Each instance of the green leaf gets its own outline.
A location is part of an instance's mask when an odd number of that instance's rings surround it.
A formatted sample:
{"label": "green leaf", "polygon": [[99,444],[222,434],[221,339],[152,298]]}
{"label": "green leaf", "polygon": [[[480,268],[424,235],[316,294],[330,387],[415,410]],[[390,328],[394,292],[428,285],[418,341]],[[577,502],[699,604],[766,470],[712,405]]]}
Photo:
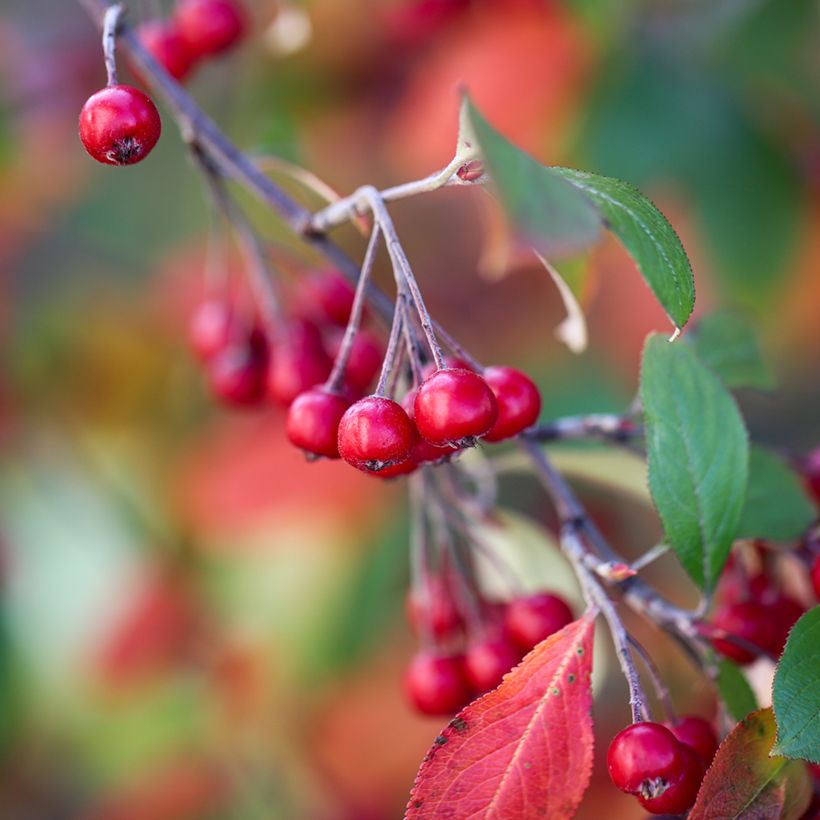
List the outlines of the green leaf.
{"label": "green leaf", "polygon": [[664,215],[633,186],[621,180],[566,168],[554,168],[553,171],[561,175],[589,197],[599,206],[607,227],[617,236],[636,262],[643,277],[671,319],[677,327],[684,327],[694,307],[695,293],[693,273],[681,241]]}
{"label": "green leaf", "polygon": [[807,496],[802,483],[793,470],[777,456],[757,446],[752,446],[750,450],[749,471],[749,480],[745,504],[736,536],[746,538],[763,538],[775,541],[785,541],[797,538],[804,533],[816,517],[815,508]]}
{"label": "green leaf", "polygon": [[571,254],[587,247],[597,240],[602,222],[601,215],[594,201],[567,181],[558,170],[543,166],[515,146],[490,126],[470,101],[465,100],[468,122],[461,130],[472,128],[472,135],[463,133],[460,139],[469,143],[474,139],[509,217],[523,237],[545,256]]}
{"label": "green leaf", "polygon": [[820,672],[820,606],[816,606],[804,614],[792,629],[776,671],[773,690],[773,707],[777,723],[777,740],[773,752],[787,757],[806,759],[820,764],[820,683],[818,679]]}
{"label": "green leaf", "polygon": [[718,673],[718,688],[729,713],[734,720],[739,722],[752,712],[758,709],[758,703],[753,691],[740,667],[727,659],[723,658],[717,661]]}
{"label": "green leaf", "polygon": [[694,582],[702,588],[712,589],[728,556],[742,512],[748,477],[748,443],[746,429],[734,400],[715,375],[699,361],[688,345],[671,343],[658,334],[648,338],[643,355],[640,392],[645,415],[650,491],[666,532],[666,537]]}

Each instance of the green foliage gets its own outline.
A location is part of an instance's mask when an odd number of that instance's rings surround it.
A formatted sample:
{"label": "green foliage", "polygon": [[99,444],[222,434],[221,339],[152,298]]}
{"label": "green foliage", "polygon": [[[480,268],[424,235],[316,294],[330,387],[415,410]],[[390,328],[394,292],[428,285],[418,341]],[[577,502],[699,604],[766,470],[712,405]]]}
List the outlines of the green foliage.
{"label": "green foliage", "polygon": [[816,606],[804,614],[792,629],[776,671],[773,692],[773,707],[777,724],[777,741],[773,752],[787,757],[806,759],[820,764],[820,686],[817,681],[820,670],[820,606]]}
{"label": "green foliage", "polygon": [[755,695],[741,669],[730,660],[722,658],[717,661],[718,673],[718,687],[722,698],[731,717],[736,721],[741,721],[752,712],[759,708]]}
{"label": "green foliage", "polygon": [[804,533],[816,517],[815,508],[806,495],[803,485],[797,475],[777,456],[757,446],[752,446],[750,450],[749,471],[749,480],[745,504],[736,536],[746,538],[764,538],[776,541],[784,541],[797,538]]}
{"label": "green foliage", "polygon": [[664,215],[633,186],[620,180],[565,168],[555,169],[598,204],[607,226],[620,240],[636,262],[645,280],[675,325],[681,327],[686,324],[694,306],[695,295],[694,280],[690,264],[680,239]]}
{"label": "green foliage", "polygon": [[762,357],[755,329],[745,316],[729,310],[719,310],[704,317],[697,324],[695,331],[687,336],[687,340],[691,341],[699,358],[716,373],[729,388],[757,388],[767,390],[774,387],[774,377]]}
{"label": "green foliage", "polygon": [[645,414],[650,490],[664,526],[667,538],[686,570],[699,587],[713,589],[729,553],[739,522],[746,491],[748,471],[748,441],[744,424],[734,400],[714,374],[701,363],[688,345],[669,343],[663,336],[653,335],[648,339],[643,355],[640,392]]}

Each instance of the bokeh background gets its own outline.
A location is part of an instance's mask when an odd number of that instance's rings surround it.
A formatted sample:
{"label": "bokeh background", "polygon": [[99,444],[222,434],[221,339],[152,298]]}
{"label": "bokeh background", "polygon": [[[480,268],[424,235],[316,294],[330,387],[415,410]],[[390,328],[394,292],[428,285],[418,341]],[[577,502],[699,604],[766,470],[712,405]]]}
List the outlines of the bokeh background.
{"label": "bokeh background", "polygon": [[[0,476],[0,815],[8,818],[122,820],[253,819],[378,820],[399,817],[417,767],[440,722],[415,716],[402,700],[400,675],[415,646],[401,612],[408,574],[404,480],[380,483],[336,463],[309,464],[284,441],[281,409],[233,413],[214,404],[185,342],[188,312],[201,293],[209,220],[207,200],[169,117],[160,144],[144,164],[123,170],[98,166],[85,155],[75,133],[78,110],[105,79],[97,32],[73,0],[0,3]],[[409,3],[372,0],[313,0],[290,8],[311,24],[301,39],[283,24],[282,3],[253,2],[254,32],[237,54],[201,69],[189,90],[234,140],[254,153],[279,155],[310,169],[343,193],[367,181],[384,186],[428,173],[449,161],[456,129],[457,87],[463,82],[493,125],[545,162],[566,164],[629,179],[658,201],[684,239],[695,269],[699,315],[718,305],[740,307],[756,322],[779,389],[739,396],[754,435],[790,455],[802,453],[820,439],[820,28],[814,0],[497,0]],[[627,256],[608,240],[571,268],[588,310],[592,340],[588,352],[574,357],[553,339],[562,308],[546,275],[512,245],[481,192],[451,189],[394,207],[395,219],[433,311],[480,359],[528,368],[544,391],[544,416],[625,408],[635,390],[640,348],[647,332],[669,326]],[[627,556],[655,544],[660,530],[643,497],[640,462],[591,448],[560,455],[602,526]],[[528,573],[578,598],[561,560],[549,546],[551,512],[533,481],[513,472],[501,484],[505,517],[491,538]],[[637,623],[634,627],[665,671],[679,707],[712,714],[711,692],[670,645]],[[601,640],[595,713],[600,749],[628,718],[625,688]],[[281,266],[294,276],[317,264],[259,205],[243,199]],[[640,816],[635,803],[610,788],[599,763],[581,818]],[[672,560],[664,559],[648,573],[676,601],[692,603],[692,590]],[[132,21],[156,15],[163,3],[131,0]],[[355,255],[364,241],[349,228],[337,237]]]}

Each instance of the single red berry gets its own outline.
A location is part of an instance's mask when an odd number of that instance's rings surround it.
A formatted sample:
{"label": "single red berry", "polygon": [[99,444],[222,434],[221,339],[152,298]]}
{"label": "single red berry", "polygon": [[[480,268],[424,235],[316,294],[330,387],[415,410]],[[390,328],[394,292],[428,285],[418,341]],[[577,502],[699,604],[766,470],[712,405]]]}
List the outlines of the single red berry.
{"label": "single red berry", "polygon": [[500,684],[503,676],[513,668],[521,659],[521,654],[515,646],[503,637],[497,637],[484,640],[470,645],[465,653],[464,666],[467,679],[474,692],[480,694],[493,689]]}
{"label": "single red berry", "polygon": [[538,593],[527,597],[514,600],[507,605],[505,612],[505,630],[507,635],[520,650],[527,652],[543,640],[573,621],[573,613],[568,605],[561,597],[547,593]]}
{"label": "single red berry", "polygon": [[464,625],[452,594],[444,578],[437,576],[427,576],[418,589],[410,589],[406,601],[406,615],[409,623],[415,634],[420,636],[431,635],[438,639],[447,638],[459,632]]}
{"label": "single red berry", "polygon": [[296,299],[298,304],[297,311],[315,321],[337,325],[343,327],[348,323],[354,299],[355,288],[337,271],[317,271],[306,276],[300,283]]}
{"label": "single red berry", "polygon": [[820,555],[817,555],[813,561],[810,574],[811,574],[811,581],[816,598],[820,599]]}
{"label": "single red berry", "polygon": [[289,407],[286,426],[286,433],[291,443],[303,450],[306,454],[334,459],[340,458],[337,444],[339,422],[350,404],[350,400],[345,396],[322,387],[316,387],[300,394]]}
{"label": "single red berry", "polygon": [[475,439],[485,435],[492,427],[498,415],[498,408],[493,392],[481,376],[469,370],[448,368],[437,371],[423,382],[418,389],[414,405],[414,418],[421,436],[430,443],[439,446],[447,445],[464,446],[474,443]]}
{"label": "single red berry", "polygon": [[85,103],[79,116],[79,134],[86,151],[100,163],[112,165],[127,165],[136,163],[144,159],[158,141],[161,131],[161,120],[155,105],[147,95],[135,88],[125,85],[113,85],[96,92]]}
{"label": "single red berry", "polygon": [[492,428],[484,437],[485,441],[496,442],[515,436],[536,422],[541,410],[541,396],[534,382],[525,373],[509,367],[496,366],[485,369],[482,375],[494,394],[498,405],[498,417]]}
{"label": "single red berry", "polygon": [[716,734],[710,722],[700,717],[689,715],[681,718],[675,723],[669,723],[665,724],[680,742],[692,747],[700,756],[707,767],[711,764],[719,744]]}
{"label": "single red berry", "polygon": [[[370,386],[381,367],[384,355],[384,349],[378,338],[367,330],[360,330],[354,338],[344,373],[344,383],[357,392],[365,390]],[[333,355],[337,357],[343,336],[339,334],[333,341],[331,348]]]}
{"label": "single red berry", "polygon": [[332,363],[324,349],[314,339],[307,326],[297,325],[296,329],[285,334],[273,353],[270,364],[267,383],[269,396],[275,402],[288,407],[298,396],[311,388],[323,383],[330,374]]}
{"label": "single red berry", "polygon": [[[774,640],[774,632],[771,614],[765,606],[753,601],[746,601],[727,605],[717,610],[713,619],[713,625],[763,650],[769,649]],[[718,652],[742,665],[752,662],[758,655],[752,651],[721,638],[716,638],[711,641]]]}
{"label": "single red berry", "polygon": [[247,22],[245,13],[241,5],[235,0],[180,0],[174,14],[174,20],[191,53],[197,57],[217,55],[230,49],[240,41],[246,32]]}
{"label": "single red berry", "polygon": [[804,480],[808,489],[814,498],[816,504],[820,507],[820,446],[811,451],[803,460],[802,469]]}
{"label": "single red berry", "polygon": [[423,652],[413,658],[406,672],[404,684],[406,694],[409,701],[419,712],[429,715],[448,715],[458,711],[469,701],[470,694],[463,670],[463,658],[459,655],[445,655]]}
{"label": "single red berry", "polygon": [[188,332],[189,343],[194,352],[201,360],[206,361],[229,345],[233,336],[237,334],[237,325],[233,317],[233,312],[229,303],[223,299],[211,298],[200,303],[195,309],[190,318]]}
{"label": "single red berry", "polygon": [[785,595],[779,595],[767,605],[771,627],[771,634],[769,642],[765,647],[778,659],[781,655],[785,646],[790,630],[803,614],[805,609],[799,602]]}
{"label": "single red berry", "polygon": [[342,418],[339,426],[338,445],[341,457],[359,470],[376,472],[408,460],[417,437],[416,429],[406,413],[399,404],[387,398],[373,395],[364,398],[351,405]]}
{"label": "single red berry", "polygon": [[173,22],[165,22],[161,20],[152,20],[142,23],[136,30],[137,38],[141,44],[170,76],[181,81],[189,74],[195,63],[195,57],[191,52],[187,43]]}
{"label": "single red berry", "polygon": [[678,780],[685,768],[683,746],[664,725],[646,721],[632,724],[617,734],[610,744],[607,754],[607,762],[610,778],[617,788],[630,794],[652,796],[662,792],[666,785]]}
{"label": "single red berry", "polygon": [[[439,463],[447,459],[458,451],[458,447],[446,446],[441,447],[430,443],[423,438],[419,438],[413,448],[412,458],[419,464],[426,463]],[[417,394],[417,387],[407,393],[402,401],[402,405],[410,418],[415,424],[415,398]]]}
{"label": "single red berry", "polygon": [[244,339],[235,341],[211,358],[208,363],[208,375],[212,391],[216,397],[226,404],[239,407],[252,406],[261,402],[265,395],[265,385],[268,362],[268,346],[264,334],[256,328]]}
{"label": "single red berry", "polygon": [[658,791],[655,786],[648,794],[637,794],[639,803],[652,814],[679,815],[687,811],[695,802],[704,774],[704,762],[700,755],[692,748],[685,744],[681,744],[682,768],[677,778],[669,781]]}

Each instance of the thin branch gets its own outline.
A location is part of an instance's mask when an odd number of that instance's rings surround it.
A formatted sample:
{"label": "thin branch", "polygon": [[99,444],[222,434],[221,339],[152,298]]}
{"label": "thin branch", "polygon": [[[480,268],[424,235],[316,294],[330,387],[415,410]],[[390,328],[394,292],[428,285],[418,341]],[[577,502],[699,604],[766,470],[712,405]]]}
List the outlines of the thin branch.
{"label": "thin branch", "polygon": [[113,86],[118,85],[118,78],[116,58],[116,40],[119,26],[124,10],[120,3],[107,7],[103,21],[102,45],[107,76],[107,86]]}

